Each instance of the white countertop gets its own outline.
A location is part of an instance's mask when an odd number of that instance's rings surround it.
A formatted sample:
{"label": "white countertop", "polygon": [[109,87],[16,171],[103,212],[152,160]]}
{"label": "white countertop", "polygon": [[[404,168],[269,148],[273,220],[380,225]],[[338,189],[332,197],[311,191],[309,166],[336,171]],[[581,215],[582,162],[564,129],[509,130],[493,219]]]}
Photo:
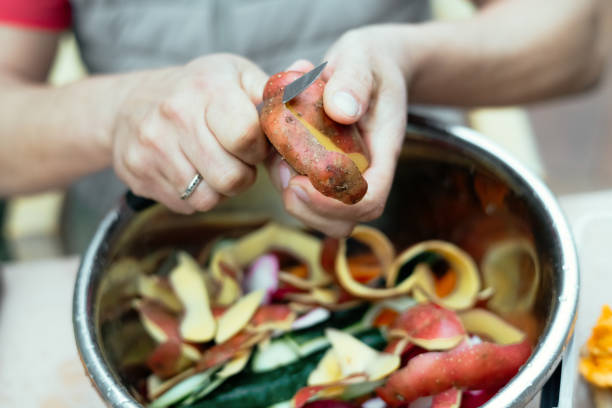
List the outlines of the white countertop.
{"label": "white countertop", "polygon": [[596,322],[601,312],[601,307],[606,303],[612,305],[612,191],[599,192],[564,196],[559,200],[571,226],[579,257],[581,285],[577,319],[575,329],[574,341],[565,360],[561,386],[560,408],[569,408],[576,407],[587,408],[592,407],[588,388],[577,372],[577,361],[580,347],[584,344],[590,335],[591,329]]}

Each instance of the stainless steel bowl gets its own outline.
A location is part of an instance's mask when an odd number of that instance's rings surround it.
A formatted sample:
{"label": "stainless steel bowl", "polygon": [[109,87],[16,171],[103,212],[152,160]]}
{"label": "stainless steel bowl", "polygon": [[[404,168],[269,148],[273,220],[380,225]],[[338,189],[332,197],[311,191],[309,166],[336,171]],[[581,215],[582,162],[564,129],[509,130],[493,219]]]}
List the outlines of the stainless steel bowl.
{"label": "stainless steel bowl", "polygon": [[[474,188],[470,178],[479,175],[508,187],[507,208],[511,222],[503,224],[502,233],[528,235],[535,246],[541,273],[541,279],[532,313],[539,325],[539,340],[531,357],[516,376],[483,407],[520,407],[526,405],[543,386],[561,360],[571,337],[576,313],[579,279],[576,254],[568,226],[556,201],[544,184],[512,157],[472,130],[458,126],[447,126],[418,116],[410,116],[403,153],[399,162],[393,189],[383,216],[373,224],[386,232],[400,248],[418,240],[440,238],[458,242],[485,242],[493,237],[475,229],[469,220],[490,218],[491,208],[476,209],[474,203],[464,204],[474,200]],[[208,214],[189,216],[174,215],[157,206],[141,211],[123,201],[103,219],[82,260],[74,293],[73,320],[78,349],[91,380],[109,406],[127,408],[142,407],[123,381],[114,361],[113,347],[107,338],[113,331],[102,333],[99,317],[109,305],[104,289],[111,278],[106,273],[110,264],[119,257],[127,255],[141,256],[154,249],[167,245],[190,249],[214,235],[216,230],[210,229],[210,220],[221,219],[229,212],[255,224],[265,217],[293,222],[284,212],[276,194],[263,194],[251,191]]]}

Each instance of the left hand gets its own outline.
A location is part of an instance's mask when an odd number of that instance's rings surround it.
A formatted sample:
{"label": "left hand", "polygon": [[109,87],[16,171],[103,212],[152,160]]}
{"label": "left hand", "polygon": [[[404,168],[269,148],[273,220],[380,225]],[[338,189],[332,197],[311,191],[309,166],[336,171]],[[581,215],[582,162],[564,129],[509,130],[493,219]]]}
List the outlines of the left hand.
{"label": "left hand", "polygon": [[[396,165],[404,138],[407,113],[407,85],[401,67],[405,61],[404,52],[394,39],[393,26],[373,26],[345,33],[331,48],[325,58],[329,63],[321,77],[327,81],[324,93],[324,108],[328,116],[339,123],[348,124],[356,123],[367,146],[371,157],[370,167],[362,174],[368,183],[368,191],[361,201],[351,206],[323,195],[314,188],[306,176],[297,175],[277,154],[268,160],[268,168],[272,181],[281,190],[286,210],[307,225],[331,236],[340,237],[349,235],[356,223],[370,221],[382,215],[394,176]],[[288,70],[308,71],[314,67],[311,63],[301,60],[293,64]]]}

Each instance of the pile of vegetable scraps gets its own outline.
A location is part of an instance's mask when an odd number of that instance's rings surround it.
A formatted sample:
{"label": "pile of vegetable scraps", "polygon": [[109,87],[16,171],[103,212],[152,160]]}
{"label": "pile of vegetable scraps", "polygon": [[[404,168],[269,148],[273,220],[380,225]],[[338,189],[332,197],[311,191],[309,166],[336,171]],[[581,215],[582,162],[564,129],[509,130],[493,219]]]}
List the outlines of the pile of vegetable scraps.
{"label": "pile of vegetable scraps", "polygon": [[488,400],[516,374],[532,353],[532,344],[524,333],[484,306],[496,288],[483,285],[477,266],[468,253],[448,242],[436,240],[420,242],[398,253],[383,232],[368,226],[358,226],[348,239],[319,238],[301,230],[270,223],[237,239],[219,238],[198,261],[187,252],[176,252],[166,257],[174,263],[163,262],[150,273],[139,273],[129,305],[154,346],[141,358],[145,372],[137,393],[150,408],[175,407],[294,407],[298,408],[401,407],[478,407]]}

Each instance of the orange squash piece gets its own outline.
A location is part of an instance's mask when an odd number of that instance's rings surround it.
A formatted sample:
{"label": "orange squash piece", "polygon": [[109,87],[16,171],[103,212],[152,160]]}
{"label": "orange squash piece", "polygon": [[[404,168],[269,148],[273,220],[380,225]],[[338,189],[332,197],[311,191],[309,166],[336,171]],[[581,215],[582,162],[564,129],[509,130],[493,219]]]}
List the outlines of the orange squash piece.
{"label": "orange squash piece", "polygon": [[579,371],[588,382],[600,387],[612,387],[612,310],[608,305],[604,305],[600,316],[592,331],[591,336],[587,342],[585,353],[581,358],[579,366]]}

